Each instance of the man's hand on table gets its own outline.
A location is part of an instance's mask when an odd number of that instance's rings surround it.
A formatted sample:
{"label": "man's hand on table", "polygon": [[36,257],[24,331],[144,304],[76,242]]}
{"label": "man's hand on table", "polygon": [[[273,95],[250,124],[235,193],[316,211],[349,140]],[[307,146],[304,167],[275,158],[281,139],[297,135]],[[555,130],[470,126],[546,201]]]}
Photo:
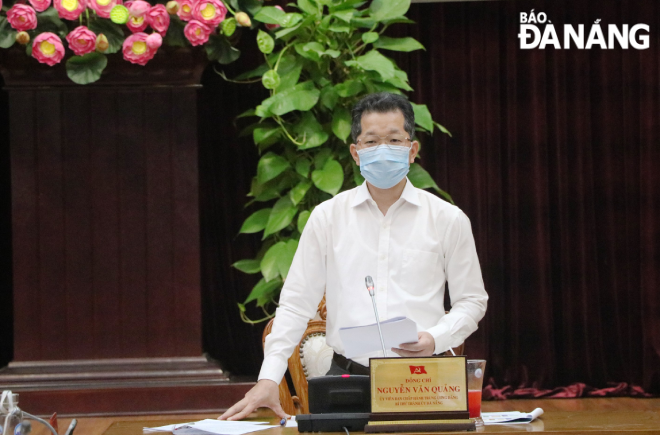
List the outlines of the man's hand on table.
{"label": "man's hand on table", "polygon": [[403,357],[415,357],[430,356],[434,354],[435,348],[435,339],[429,332],[418,332],[418,343],[413,343],[399,344],[400,348],[393,348],[390,350]]}
{"label": "man's hand on table", "polygon": [[222,420],[240,420],[246,417],[255,410],[260,407],[267,407],[273,410],[278,417],[288,419],[289,417],[283,410],[280,404],[279,397],[279,389],[278,384],[271,380],[266,379],[262,379],[251,389],[246,393],[245,397],[230,408],[222,415],[217,419]]}

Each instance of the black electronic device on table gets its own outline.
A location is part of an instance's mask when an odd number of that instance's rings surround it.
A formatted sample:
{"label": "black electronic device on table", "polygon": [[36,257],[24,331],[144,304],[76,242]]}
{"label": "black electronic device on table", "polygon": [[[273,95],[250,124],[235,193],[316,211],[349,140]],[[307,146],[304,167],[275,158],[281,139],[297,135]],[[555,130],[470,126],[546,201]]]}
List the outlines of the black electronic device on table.
{"label": "black electronic device on table", "polygon": [[299,432],[336,432],[341,431],[345,428],[350,431],[363,431],[365,426],[368,422],[371,410],[370,381],[369,376],[359,375],[341,375],[337,376],[327,376],[308,379],[308,393],[310,414],[305,414],[296,416]]}
{"label": "black electronic device on table", "polygon": [[333,414],[304,414],[296,416],[296,420],[299,432],[341,432],[346,428],[349,432],[354,431],[363,432],[366,425],[368,425],[370,413],[335,413]]}

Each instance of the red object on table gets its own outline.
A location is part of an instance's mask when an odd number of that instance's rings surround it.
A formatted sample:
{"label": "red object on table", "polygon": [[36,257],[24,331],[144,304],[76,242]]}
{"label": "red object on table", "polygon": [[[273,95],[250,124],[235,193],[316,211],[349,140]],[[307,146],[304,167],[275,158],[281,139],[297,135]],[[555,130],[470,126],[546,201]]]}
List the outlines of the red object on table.
{"label": "red object on table", "polygon": [[469,390],[468,393],[469,417],[474,418],[480,417],[481,413],[481,408],[482,390]]}
{"label": "red object on table", "polygon": [[49,420],[49,424],[54,428],[56,432],[59,432],[58,422],[57,418],[57,414],[55,411],[50,418]]}

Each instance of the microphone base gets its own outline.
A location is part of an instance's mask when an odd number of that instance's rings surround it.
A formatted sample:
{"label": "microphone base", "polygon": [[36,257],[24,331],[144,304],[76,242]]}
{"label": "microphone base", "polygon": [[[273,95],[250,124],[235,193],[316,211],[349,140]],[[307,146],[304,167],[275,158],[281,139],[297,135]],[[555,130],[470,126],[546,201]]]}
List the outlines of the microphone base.
{"label": "microphone base", "polygon": [[298,432],[343,432],[343,427],[351,432],[355,431],[360,432],[364,431],[369,419],[370,413],[333,413],[331,414],[304,414],[296,416],[296,420],[298,427]]}

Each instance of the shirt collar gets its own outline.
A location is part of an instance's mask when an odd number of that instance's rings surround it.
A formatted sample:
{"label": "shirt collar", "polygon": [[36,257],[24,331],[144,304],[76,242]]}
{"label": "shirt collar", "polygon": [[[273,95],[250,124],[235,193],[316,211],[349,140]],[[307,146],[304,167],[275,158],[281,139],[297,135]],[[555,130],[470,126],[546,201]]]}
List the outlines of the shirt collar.
{"label": "shirt collar", "polygon": [[[406,184],[402,193],[400,197],[409,203],[417,206],[421,205],[419,201],[419,195],[416,188],[412,184],[406,176]],[[367,200],[372,199],[372,198],[368,189],[366,180],[358,188],[352,204],[353,208],[354,207],[359,205]]]}

